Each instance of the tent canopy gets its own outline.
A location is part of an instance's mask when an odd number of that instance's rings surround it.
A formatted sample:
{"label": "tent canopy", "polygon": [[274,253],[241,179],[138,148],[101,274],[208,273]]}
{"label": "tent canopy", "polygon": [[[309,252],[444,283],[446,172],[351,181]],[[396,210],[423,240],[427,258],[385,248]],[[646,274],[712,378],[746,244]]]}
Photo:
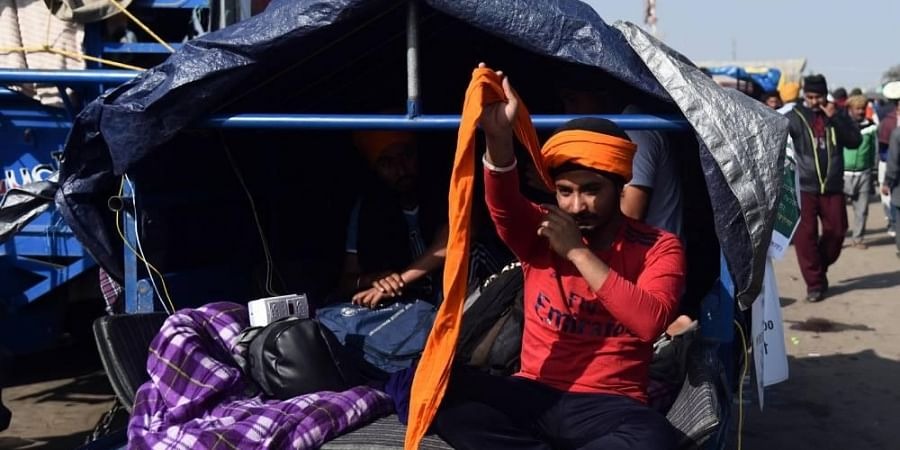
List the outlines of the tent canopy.
{"label": "tent canopy", "polygon": [[[206,295],[237,295],[246,277],[222,275],[263,272],[265,258],[247,194],[252,198],[283,288],[317,293],[322,280],[333,279],[340,266],[346,220],[365,174],[346,131],[223,131],[194,128],[193,123],[211,114],[247,112],[345,114],[403,110],[406,98],[406,1],[391,0],[274,1],[264,13],[187,43],[166,61],[92,102],[77,118],[66,145],[56,200],[69,225],[102,267],[117,277],[122,277],[122,245],[108,201],[122,187],[122,173],[134,182],[143,251],[166,273],[187,273],[200,267],[216,267],[213,286],[201,284],[196,276],[180,283]],[[709,218],[734,279],[738,300],[747,307],[759,291],[778,193],[787,121],[762,106],[718,87],[686,59],[627,22],[608,26],[590,6],[574,0],[543,1],[426,0],[420,3],[420,71],[423,112],[430,114],[458,114],[472,68],[480,61],[507,72],[533,113],[560,113],[560,105],[554,87],[567,76],[631,90],[636,99],[660,112],[682,113],[691,123],[700,146],[678,149],[697,162],[697,176],[684,182],[702,187],[712,206]],[[418,136],[424,165],[446,178],[455,138],[454,132],[426,132]],[[179,284],[177,274],[169,282]]]}

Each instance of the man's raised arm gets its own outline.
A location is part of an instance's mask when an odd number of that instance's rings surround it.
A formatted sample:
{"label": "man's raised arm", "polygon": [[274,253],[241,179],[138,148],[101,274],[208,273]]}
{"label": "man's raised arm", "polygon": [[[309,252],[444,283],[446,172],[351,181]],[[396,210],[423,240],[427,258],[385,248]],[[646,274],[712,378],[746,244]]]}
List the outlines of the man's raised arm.
{"label": "man's raised arm", "polygon": [[[536,232],[540,219],[540,211],[538,207],[527,200],[519,191],[519,182],[513,145],[513,124],[518,110],[519,100],[508,79],[502,72],[498,70],[497,74],[502,80],[502,86],[507,100],[484,106],[479,124],[485,136],[486,150],[484,159],[485,171],[485,195],[487,206],[499,236],[520,260],[526,259],[537,241]],[[483,63],[478,67],[485,68]]]}

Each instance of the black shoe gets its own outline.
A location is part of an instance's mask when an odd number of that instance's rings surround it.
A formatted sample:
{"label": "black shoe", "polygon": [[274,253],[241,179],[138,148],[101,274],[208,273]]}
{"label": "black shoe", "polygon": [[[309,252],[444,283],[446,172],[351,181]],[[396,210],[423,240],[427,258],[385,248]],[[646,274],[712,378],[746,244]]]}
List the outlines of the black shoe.
{"label": "black shoe", "polygon": [[822,301],[824,298],[824,293],[823,291],[815,290],[810,290],[812,291],[808,291],[808,293],[806,297],[806,301],[813,303]]}

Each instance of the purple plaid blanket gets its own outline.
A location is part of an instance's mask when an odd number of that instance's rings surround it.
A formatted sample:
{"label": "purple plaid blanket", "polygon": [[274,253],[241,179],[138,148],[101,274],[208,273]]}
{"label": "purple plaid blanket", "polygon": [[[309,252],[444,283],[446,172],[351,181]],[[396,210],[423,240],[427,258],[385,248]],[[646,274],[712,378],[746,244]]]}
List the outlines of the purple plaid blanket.
{"label": "purple plaid blanket", "polygon": [[248,325],[247,310],[244,306],[225,302],[210,304],[197,309],[180,311],[169,317],[151,344],[147,367],[151,380],[141,386],[136,394],[133,412],[128,427],[129,448],[148,448],[164,450],[190,450],[286,448],[302,449],[319,447],[328,440],[389,413],[392,409],[392,401],[384,392],[364,386],[356,387],[343,392],[323,392],[301,396],[286,401],[266,400],[248,394],[252,385],[231,358],[238,333]]}

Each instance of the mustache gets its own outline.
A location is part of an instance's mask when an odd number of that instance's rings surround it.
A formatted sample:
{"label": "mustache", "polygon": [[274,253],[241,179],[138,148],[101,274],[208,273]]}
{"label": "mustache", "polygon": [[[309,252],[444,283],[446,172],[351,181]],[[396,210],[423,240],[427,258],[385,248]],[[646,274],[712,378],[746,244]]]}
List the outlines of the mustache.
{"label": "mustache", "polygon": [[572,215],[573,218],[578,224],[595,222],[600,218],[597,215],[585,212]]}

